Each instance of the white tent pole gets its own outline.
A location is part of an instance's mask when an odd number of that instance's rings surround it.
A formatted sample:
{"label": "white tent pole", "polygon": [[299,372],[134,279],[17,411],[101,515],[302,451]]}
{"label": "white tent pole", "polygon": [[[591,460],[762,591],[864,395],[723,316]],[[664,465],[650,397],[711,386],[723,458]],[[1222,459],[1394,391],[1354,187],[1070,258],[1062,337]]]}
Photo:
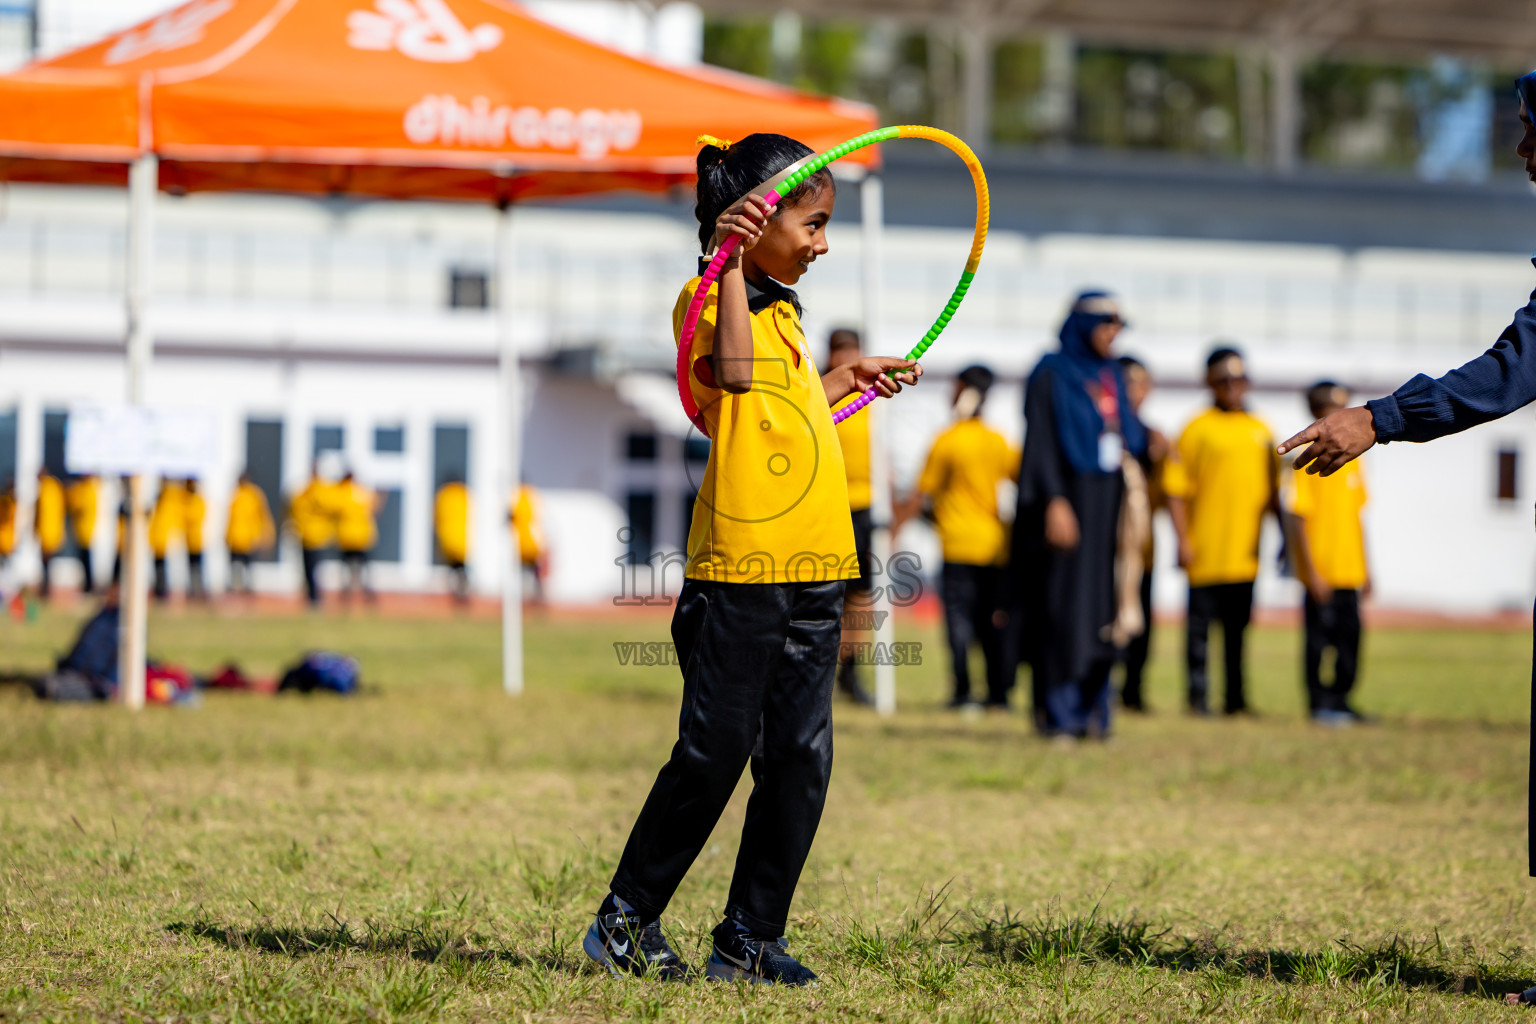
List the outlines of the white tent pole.
{"label": "white tent pole", "polygon": [[[890,474],[886,441],[886,402],[877,401],[867,408],[866,414],[872,417],[870,425],[870,479],[871,483],[872,553],[879,569],[874,579],[875,697],[877,711],[883,715],[894,715],[896,708],[896,671],[890,655],[894,639],[893,607],[889,595],[890,565],[893,549]],[[883,186],[881,176],[870,172],[861,180],[861,194],[863,262],[863,347],[872,354],[883,352],[878,333],[882,292]]]}
{"label": "white tent pole", "polygon": [[[153,337],[150,315],[153,284],[154,212],[158,183],[158,160],[152,152],[138,156],[129,169],[128,257],[126,262],[127,362],[127,403],[142,407],[146,397],[146,382],[153,351]],[[148,561],[144,474],[142,470],[130,477],[128,531],[124,545],[120,603],[119,644],[119,688],[123,704],[136,711],[145,703],[145,672],[147,643]]]}
{"label": "white tent pole", "polygon": [[[504,202],[498,210],[496,242],[497,296],[497,328],[502,420],[502,469],[498,500],[509,514],[521,482],[522,395],[518,348],[514,325],[515,243],[513,228],[512,204]],[[506,694],[519,696],[524,690],[523,649],[522,566],[516,530],[508,526],[499,531],[503,539],[502,589],[503,683]],[[507,522],[498,508],[497,522]]]}

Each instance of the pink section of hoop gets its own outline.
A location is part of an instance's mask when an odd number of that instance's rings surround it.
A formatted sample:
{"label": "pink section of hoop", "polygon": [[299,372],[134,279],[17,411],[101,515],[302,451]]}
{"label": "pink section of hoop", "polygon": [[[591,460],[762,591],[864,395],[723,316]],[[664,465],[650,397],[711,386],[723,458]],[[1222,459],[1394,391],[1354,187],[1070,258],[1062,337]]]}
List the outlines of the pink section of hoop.
{"label": "pink section of hoop", "polygon": [[[689,306],[679,337],[676,376],[682,406],[696,428],[705,436],[709,436],[705,420],[692,396],[690,382],[692,371],[691,350],[698,322],[709,291],[716,281],[730,255],[739,244],[741,236],[732,234],[724,240],[703,275]],[[769,190],[762,198],[771,207],[779,203],[780,195],[776,190]],[[874,398],[874,388],[867,395],[868,401]]]}
{"label": "pink section of hoop", "polygon": [[875,400],[878,394],[876,386],[871,386],[853,402],[833,413],[833,424],[839,423],[856,413]]}

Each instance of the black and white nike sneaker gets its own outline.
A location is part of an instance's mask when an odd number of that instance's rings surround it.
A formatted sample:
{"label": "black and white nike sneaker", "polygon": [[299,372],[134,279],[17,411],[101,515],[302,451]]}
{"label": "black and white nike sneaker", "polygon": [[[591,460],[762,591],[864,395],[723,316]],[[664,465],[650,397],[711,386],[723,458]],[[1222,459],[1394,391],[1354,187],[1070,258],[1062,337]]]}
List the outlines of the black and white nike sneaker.
{"label": "black and white nike sneaker", "polygon": [[754,984],[776,984],[794,986],[814,985],[818,977],[789,953],[784,938],[762,938],[751,935],[749,931],[737,922],[727,919],[713,930],[714,945],[704,973],[708,979],[720,981],[748,981]]}
{"label": "black and white nike sneaker", "polygon": [[632,975],[686,983],[694,980],[696,972],[673,951],[661,931],[659,920],[645,921],[626,903],[611,893],[604,900],[583,940],[583,951],[595,962],[604,966],[615,976]]}

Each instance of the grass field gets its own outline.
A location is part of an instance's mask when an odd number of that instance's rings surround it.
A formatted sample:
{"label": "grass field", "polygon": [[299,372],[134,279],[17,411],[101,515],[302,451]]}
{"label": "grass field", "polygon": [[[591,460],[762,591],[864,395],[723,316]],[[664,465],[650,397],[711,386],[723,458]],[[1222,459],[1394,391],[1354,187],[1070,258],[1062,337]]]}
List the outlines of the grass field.
{"label": "grass field", "polygon": [[[246,619],[194,612],[153,619],[151,651],[206,671],[228,656],[269,675],[309,645],[359,655],[371,692],[351,700],[212,695],[195,709],[44,706],[16,688],[0,689],[0,1020],[225,1021],[857,1021],[1518,1020],[1497,998],[1536,979],[1536,891],[1524,876],[1529,633],[1406,629],[1370,635],[1359,703],[1384,719],[1380,727],[1333,732],[1303,724],[1294,631],[1257,629],[1251,658],[1257,721],[1195,721],[1177,714],[1176,636],[1158,636],[1151,717],[1123,720],[1113,742],[1066,750],[1031,738],[1022,715],[968,719],[938,709],[944,683],[936,633],[918,629],[926,663],[902,675],[902,712],[892,721],[839,705],[837,765],[825,820],[795,904],[790,945],[824,980],[809,992],[613,981],[587,967],[578,940],[676,727],[676,669],[619,667],[614,641],[665,639],[665,618],[529,620],[527,696],[515,701],[500,694],[494,622],[277,617]],[[700,960],[727,889],[745,786],[667,915],[675,945]],[[75,626],[60,615],[29,625],[0,623],[0,670],[42,670]]]}

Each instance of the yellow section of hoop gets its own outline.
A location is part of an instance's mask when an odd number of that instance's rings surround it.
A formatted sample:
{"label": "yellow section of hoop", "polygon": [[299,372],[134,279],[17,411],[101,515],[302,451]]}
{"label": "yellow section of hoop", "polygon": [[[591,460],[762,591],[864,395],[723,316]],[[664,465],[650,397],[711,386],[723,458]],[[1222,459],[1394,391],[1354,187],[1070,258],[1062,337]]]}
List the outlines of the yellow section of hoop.
{"label": "yellow section of hoop", "polygon": [[899,125],[897,129],[899,138],[921,138],[936,142],[948,148],[961,158],[972,178],[975,189],[977,204],[975,233],[965,270],[973,274],[979,265],[986,238],[990,216],[990,197],[985,175],[979,160],[973,151],[963,140],[951,133],[931,127],[918,125]]}

